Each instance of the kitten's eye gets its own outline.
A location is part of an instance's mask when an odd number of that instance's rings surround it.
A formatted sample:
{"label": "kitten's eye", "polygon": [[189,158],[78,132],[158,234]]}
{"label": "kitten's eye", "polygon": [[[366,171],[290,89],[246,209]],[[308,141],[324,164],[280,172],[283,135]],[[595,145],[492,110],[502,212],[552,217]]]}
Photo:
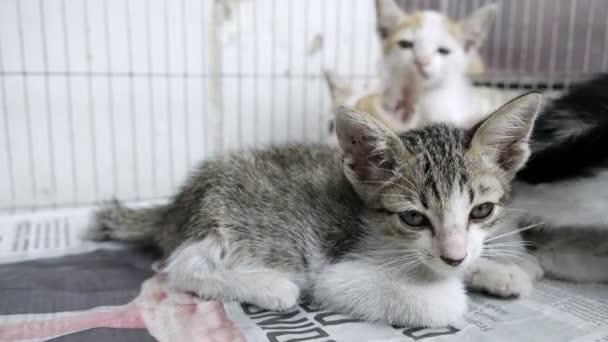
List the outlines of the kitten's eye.
{"label": "kitten's eye", "polygon": [[438,52],[443,55],[447,55],[450,54],[451,51],[447,48],[443,47],[439,47],[441,48],[438,48]]}
{"label": "kitten's eye", "polygon": [[428,226],[429,222],[426,216],[423,214],[417,211],[411,210],[404,212],[400,214],[400,219],[407,225],[413,227],[417,227]]}
{"label": "kitten's eye", "polygon": [[399,46],[404,49],[408,49],[413,48],[414,44],[412,41],[408,40],[401,40],[399,41],[398,42]]}
{"label": "kitten's eye", "polygon": [[470,214],[470,218],[478,220],[486,218],[493,212],[495,206],[493,203],[487,202],[488,203],[484,203],[477,206],[472,209]]}

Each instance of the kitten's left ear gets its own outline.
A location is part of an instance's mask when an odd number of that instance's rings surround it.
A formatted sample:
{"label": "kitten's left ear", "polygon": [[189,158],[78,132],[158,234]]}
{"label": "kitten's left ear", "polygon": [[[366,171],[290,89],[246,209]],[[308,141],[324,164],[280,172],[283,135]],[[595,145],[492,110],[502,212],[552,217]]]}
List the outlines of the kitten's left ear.
{"label": "kitten's left ear", "polygon": [[390,33],[394,31],[397,27],[400,19],[405,13],[394,0],[375,0],[376,13],[377,29],[379,35],[381,39],[386,39]]}
{"label": "kitten's left ear", "polygon": [[353,90],[351,86],[344,80],[340,78],[333,72],[325,69],[323,73],[330,92],[332,103],[335,107],[334,108],[344,104],[344,100],[345,101],[353,94]]}
{"label": "kitten's left ear", "polygon": [[395,176],[395,172],[402,161],[410,155],[398,136],[389,128],[366,113],[356,109],[342,106],[336,110],[336,132],[339,144],[343,152],[344,158],[344,173],[351,183],[377,183],[387,181]]}
{"label": "kitten's left ear", "polygon": [[461,26],[463,30],[465,51],[469,51],[472,49],[478,49],[481,45],[489,32],[497,14],[498,10],[498,4],[488,4],[476,10],[460,22]]}
{"label": "kitten's left ear", "polygon": [[542,95],[538,93],[531,93],[519,97],[511,101],[496,111],[477,128],[471,142],[470,152],[479,154],[483,159],[505,171],[509,177],[514,177],[517,171],[522,168],[530,155],[529,140],[535,121],[541,107]]}

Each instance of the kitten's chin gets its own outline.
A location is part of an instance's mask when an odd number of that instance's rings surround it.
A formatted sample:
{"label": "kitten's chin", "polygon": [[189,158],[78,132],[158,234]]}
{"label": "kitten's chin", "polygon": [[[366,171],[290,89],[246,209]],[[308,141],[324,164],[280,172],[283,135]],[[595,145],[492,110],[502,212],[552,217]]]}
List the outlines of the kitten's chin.
{"label": "kitten's chin", "polygon": [[427,77],[423,77],[421,76],[423,87],[426,89],[432,89],[440,87],[442,83],[442,79],[439,75],[427,74]]}

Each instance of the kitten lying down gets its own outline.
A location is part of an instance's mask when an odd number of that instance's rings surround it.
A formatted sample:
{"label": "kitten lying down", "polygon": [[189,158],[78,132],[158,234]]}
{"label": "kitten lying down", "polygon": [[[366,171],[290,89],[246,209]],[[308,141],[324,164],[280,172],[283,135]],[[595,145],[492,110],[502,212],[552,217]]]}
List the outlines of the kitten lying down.
{"label": "kitten lying down", "polygon": [[237,153],[205,162],[192,174],[169,204],[147,209],[130,209],[117,204],[97,212],[92,232],[94,238],[156,244],[167,256],[158,266],[170,287],[207,297],[248,302],[269,310],[285,310],[295,305],[304,294],[323,307],[367,320],[408,326],[441,327],[459,323],[467,307],[465,285],[501,296],[524,295],[532,282],[521,269],[484,258],[493,254],[484,249],[484,241],[496,235],[504,221],[503,206],[509,195],[511,180],[529,156],[528,140],[541,100],[539,94],[529,94],[516,99],[501,108],[472,132],[445,125],[433,125],[397,135],[378,121],[360,111],[342,107],[335,113],[339,147],[301,145]]}

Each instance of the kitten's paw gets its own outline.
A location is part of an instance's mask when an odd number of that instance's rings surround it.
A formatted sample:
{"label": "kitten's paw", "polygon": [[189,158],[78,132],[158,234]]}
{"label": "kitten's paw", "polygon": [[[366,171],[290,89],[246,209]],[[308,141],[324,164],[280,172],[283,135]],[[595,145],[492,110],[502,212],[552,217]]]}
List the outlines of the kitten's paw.
{"label": "kitten's paw", "polygon": [[490,268],[481,268],[473,271],[469,284],[472,289],[503,298],[525,297],[532,292],[533,282],[529,275],[525,273],[522,269],[514,265],[501,265],[500,267]]}
{"label": "kitten's paw", "polygon": [[441,284],[427,284],[425,290],[430,291],[423,295],[429,297],[414,307],[410,307],[409,311],[410,315],[410,322],[403,322],[408,326],[415,326],[431,328],[444,328],[450,326],[462,326],[464,322],[464,315],[467,309],[468,297],[464,289],[460,279],[452,279]]}
{"label": "kitten's paw", "polygon": [[467,310],[467,306],[468,298],[464,290],[460,287],[460,291],[451,293],[450,295],[446,294],[441,303],[439,303],[436,307],[437,312],[432,315],[427,322],[424,322],[423,326],[430,328],[440,328],[460,326],[464,325],[464,315]]}
{"label": "kitten's paw", "polygon": [[256,296],[256,303],[251,303],[261,308],[273,311],[285,311],[292,308],[297,304],[300,294],[299,287],[291,281],[284,279],[276,279],[272,286],[265,287],[272,290],[259,296]]}

